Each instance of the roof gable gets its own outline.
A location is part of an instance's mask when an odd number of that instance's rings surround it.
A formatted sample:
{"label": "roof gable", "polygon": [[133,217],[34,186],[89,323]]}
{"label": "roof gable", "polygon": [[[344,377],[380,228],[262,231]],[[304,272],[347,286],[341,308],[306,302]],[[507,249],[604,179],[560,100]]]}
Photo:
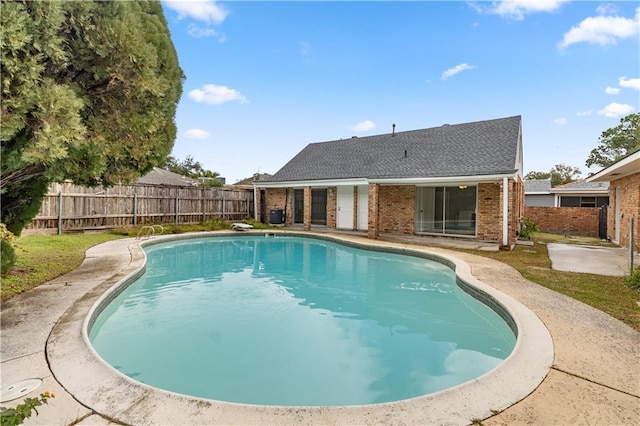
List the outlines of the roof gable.
{"label": "roof gable", "polygon": [[194,186],[198,184],[197,180],[156,167],[154,167],[150,172],[136,180],[135,183],[149,185],[183,186]]}
{"label": "roof gable", "polygon": [[508,174],[516,173],[518,158],[518,149],[521,142],[521,116],[444,126],[425,129],[309,144],[274,175],[265,181],[277,182],[292,181],[365,178],[372,179],[445,177]]}

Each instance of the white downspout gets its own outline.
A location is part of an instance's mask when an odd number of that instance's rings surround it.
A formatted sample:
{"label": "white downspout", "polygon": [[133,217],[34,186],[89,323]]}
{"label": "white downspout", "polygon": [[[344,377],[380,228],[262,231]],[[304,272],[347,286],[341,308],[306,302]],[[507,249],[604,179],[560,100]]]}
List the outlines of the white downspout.
{"label": "white downspout", "polygon": [[502,231],[503,236],[502,241],[503,239],[503,246],[508,246],[508,211],[509,213],[508,204],[509,200],[508,187],[508,178],[504,176],[503,181],[503,233]]}

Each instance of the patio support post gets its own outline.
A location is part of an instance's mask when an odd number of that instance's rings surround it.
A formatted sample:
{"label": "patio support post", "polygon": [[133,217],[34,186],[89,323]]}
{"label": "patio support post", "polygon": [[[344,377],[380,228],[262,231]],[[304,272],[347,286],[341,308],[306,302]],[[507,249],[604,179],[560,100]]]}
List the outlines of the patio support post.
{"label": "patio support post", "polygon": [[378,239],[379,233],[379,205],[378,201],[379,197],[379,192],[380,184],[369,184],[368,195],[368,238],[373,239]]}
{"label": "patio support post", "polygon": [[304,186],[304,213],[303,228],[306,232],[311,230],[312,206],[312,191],[310,186]]}
{"label": "patio support post", "polygon": [[254,185],[253,189],[254,209],[254,219],[255,221],[259,221],[258,214],[259,209],[258,202],[257,193],[259,189],[259,188]]}
{"label": "patio support post", "polygon": [[502,189],[503,193],[502,208],[503,206],[502,216],[503,220],[502,227],[502,246],[508,246],[509,242],[508,235],[509,213],[509,191],[508,187],[509,181],[506,176],[503,180]]}

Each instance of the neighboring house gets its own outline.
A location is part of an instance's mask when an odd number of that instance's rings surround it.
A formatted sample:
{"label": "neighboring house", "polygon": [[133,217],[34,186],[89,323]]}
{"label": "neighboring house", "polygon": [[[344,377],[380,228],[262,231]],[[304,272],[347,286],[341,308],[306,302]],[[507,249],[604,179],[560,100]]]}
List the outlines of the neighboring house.
{"label": "neighboring house", "polygon": [[252,177],[246,178],[236,182],[232,185],[237,186],[242,186],[247,185],[251,186],[256,181],[260,181],[268,178],[272,176],[271,174],[263,173],[255,173]]}
{"label": "neighboring house", "polygon": [[156,185],[179,186],[198,186],[198,181],[194,179],[178,174],[156,167],[155,167],[150,172],[137,179],[134,183],[146,185]]}
{"label": "neighboring house", "polygon": [[525,195],[525,205],[528,207],[554,207],[554,196],[551,192],[551,179],[524,179]]}
{"label": "neighboring house", "polygon": [[377,238],[381,233],[414,235],[440,235],[498,242],[502,247],[515,244],[524,207],[524,193],[522,175],[522,143],[521,116],[400,132],[386,134],[309,144],[272,177],[253,183],[256,190],[256,215],[258,220],[283,223],[288,226],[300,224],[306,231],[317,225],[335,229],[366,231],[369,238]]}
{"label": "neighboring house", "polygon": [[607,219],[607,229],[608,237],[618,244],[624,247],[629,247],[631,240],[631,219],[633,218],[635,227],[633,237],[635,251],[640,252],[640,206],[640,151],[631,154],[588,178],[588,182],[609,182],[609,196],[610,200]]}
{"label": "neighboring house", "polygon": [[583,179],[555,187],[550,190],[554,197],[554,206],[559,207],[600,207],[609,204],[609,196],[608,192],[609,182],[591,182]]}

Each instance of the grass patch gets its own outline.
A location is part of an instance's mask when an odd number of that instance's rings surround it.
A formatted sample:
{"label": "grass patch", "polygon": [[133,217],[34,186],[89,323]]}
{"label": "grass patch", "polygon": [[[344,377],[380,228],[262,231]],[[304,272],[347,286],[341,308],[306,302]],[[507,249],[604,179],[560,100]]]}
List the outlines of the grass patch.
{"label": "grass patch", "polygon": [[[640,299],[640,292],[627,286],[625,277],[605,276],[592,274],[557,271],[552,269],[546,245],[549,241],[567,243],[567,238],[550,234],[542,234],[536,233],[532,238],[534,246],[524,246],[518,245],[511,251],[488,252],[475,250],[463,250],[477,255],[490,258],[507,264],[515,268],[528,280],[587,304],[610,315],[635,329],[640,331],[640,309],[637,304]],[[582,244],[596,245],[588,238],[572,237],[568,240],[579,239],[586,242]],[[616,247],[609,243],[603,242],[609,246]]]}
{"label": "grass patch", "polygon": [[[136,237],[144,225],[118,227],[112,231],[80,234],[26,236],[15,239],[14,246],[17,260],[14,266],[5,277],[1,279],[0,296],[3,301],[67,273],[79,267],[85,258],[85,253],[88,248],[108,241],[125,237]],[[191,224],[177,225],[171,224],[163,225],[164,234],[178,234],[188,232],[227,230],[231,228],[231,222],[215,218],[201,224]],[[268,229],[273,227],[246,218],[243,222],[253,225],[255,229]],[[157,226],[155,233],[159,233]]]}
{"label": "grass patch", "polygon": [[6,277],[1,279],[0,293],[3,301],[17,294],[24,292],[64,274],[78,267],[84,260],[86,250],[95,245],[122,237],[112,233],[90,233],[86,234],[37,235],[20,237],[15,240],[14,245],[17,261]]}

